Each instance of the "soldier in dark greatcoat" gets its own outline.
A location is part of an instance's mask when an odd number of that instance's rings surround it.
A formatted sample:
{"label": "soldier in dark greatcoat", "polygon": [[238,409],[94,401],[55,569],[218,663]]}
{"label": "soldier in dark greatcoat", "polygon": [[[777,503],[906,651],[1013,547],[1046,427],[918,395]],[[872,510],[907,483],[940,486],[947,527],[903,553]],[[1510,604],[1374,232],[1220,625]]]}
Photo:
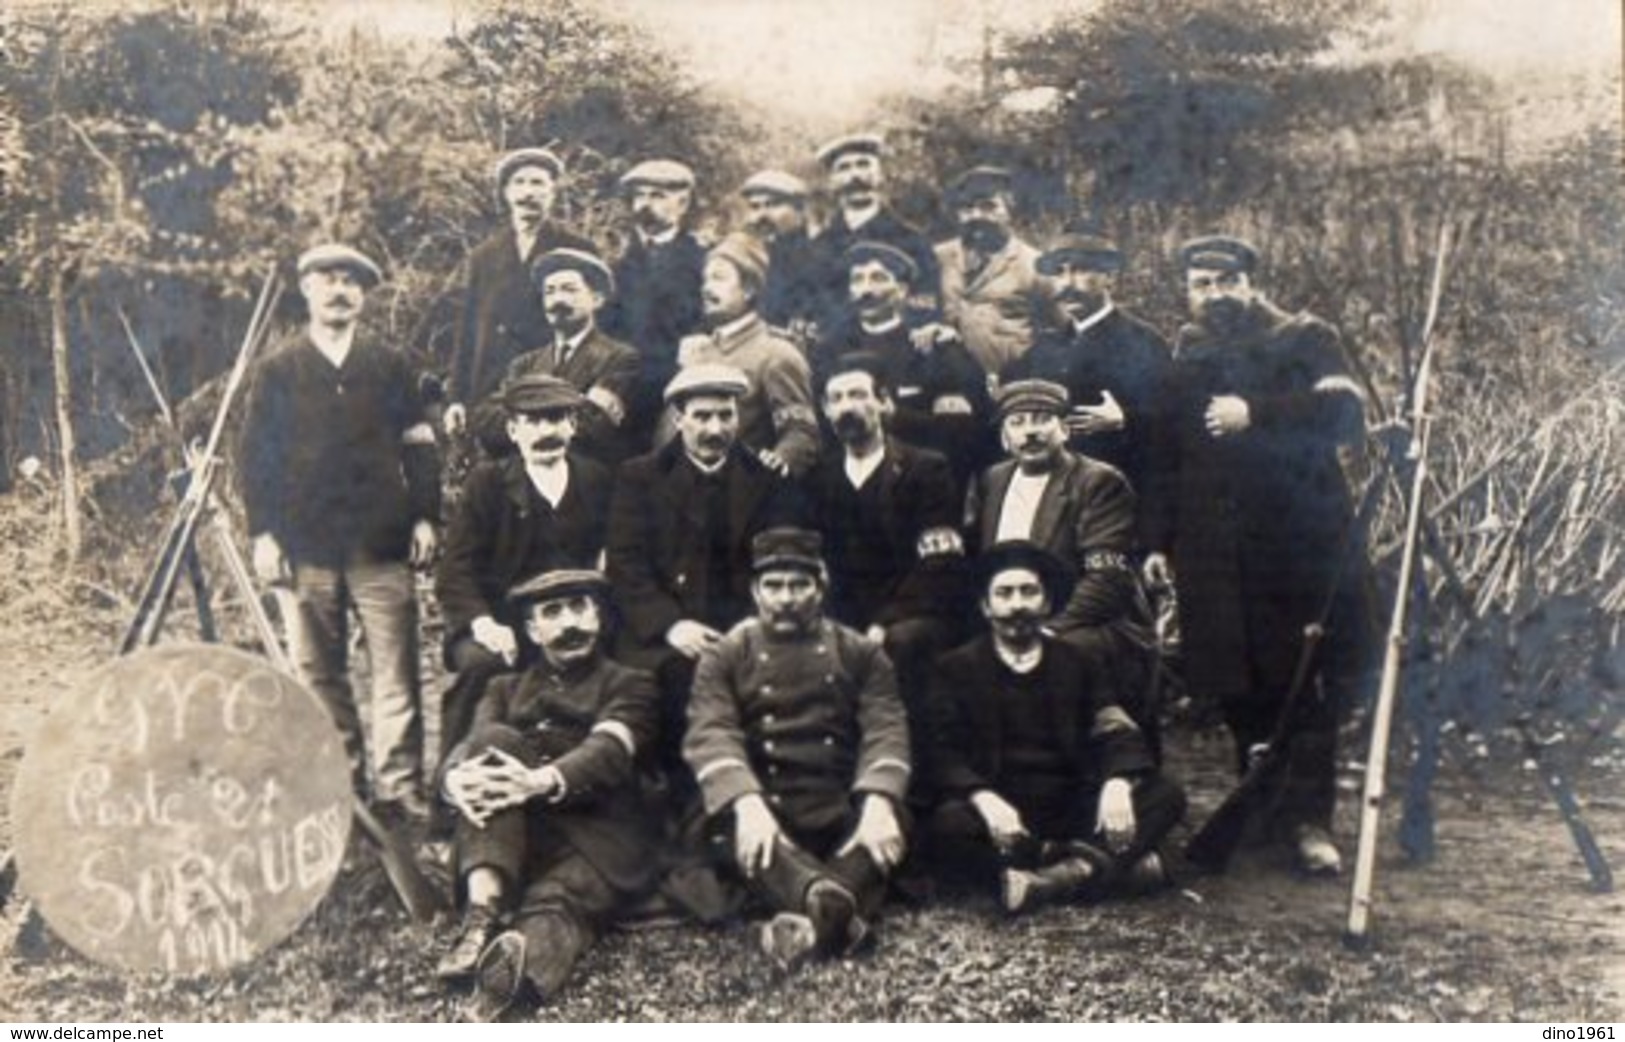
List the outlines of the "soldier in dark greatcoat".
{"label": "soldier in dark greatcoat", "polygon": [[1363,437],[1363,399],[1347,372],[1334,328],[1310,314],[1287,314],[1267,301],[1251,281],[1258,257],[1251,246],[1234,238],[1210,237],[1189,242],[1182,251],[1193,323],[1182,330],[1174,356],[1164,437],[1159,440],[1148,497],[1150,579],[1165,578],[1169,564],[1178,593],[1187,679],[1192,695],[1211,699],[1223,709],[1242,766],[1272,734],[1290,687],[1307,625],[1318,620],[1328,601],[1334,606],[1319,655],[1320,681],[1303,692],[1290,739],[1289,766],[1273,825],[1282,838],[1293,841],[1301,867],[1314,873],[1336,873],[1341,860],[1329,832],[1335,795],[1335,741],[1339,695],[1357,670],[1366,622],[1359,600],[1361,553],[1350,532],[1352,508],[1337,449]]}

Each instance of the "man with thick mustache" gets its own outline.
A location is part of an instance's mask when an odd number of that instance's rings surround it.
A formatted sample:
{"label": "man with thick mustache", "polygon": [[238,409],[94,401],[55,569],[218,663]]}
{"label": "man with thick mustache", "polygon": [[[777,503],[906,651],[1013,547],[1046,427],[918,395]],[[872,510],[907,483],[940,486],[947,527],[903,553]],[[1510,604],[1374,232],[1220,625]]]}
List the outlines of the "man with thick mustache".
{"label": "man with thick mustache", "polygon": [[562,568],[516,584],[509,595],[538,654],[525,673],[497,678],[480,704],[471,734],[452,752],[442,785],[443,796],[459,811],[456,850],[468,905],[460,933],[437,967],[437,975],[447,982],[476,979],[470,1019],[493,1022],[517,1005],[554,1000],[580,958],[608,925],[635,905],[655,882],[658,830],[639,792],[638,765],[655,741],[657,718],[654,684],[646,673],[626,668],[604,655],[610,589],[601,572]]}
{"label": "man with thick mustache", "polygon": [[720,364],[734,367],[745,375],[751,387],[739,401],[740,441],[773,469],[790,477],[804,474],[818,455],[818,430],[811,400],[809,365],[798,348],[769,329],[756,308],[767,277],[768,254],[752,236],[734,233],[709,250],[704,268],[701,295],[708,333],[686,338],[679,347],[679,365]]}
{"label": "man with thick mustache", "polygon": [[979,559],[980,608],[990,631],[939,660],[930,692],[938,723],[934,752],[938,785],[945,797],[925,829],[932,865],[998,884],[1006,913],[1017,914],[1049,902],[1107,896],[1117,889],[1139,890],[1167,883],[1157,845],[1184,815],[1184,792],[1160,776],[1139,729],[1118,703],[1113,670],[1098,657],[1044,633],[1053,606],[1066,596],[1061,564],[1033,543],[1018,541],[997,545]]}
{"label": "man with thick mustache", "polygon": [[518,607],[507,600],[508,591],[521,580],[557,568],[597,568],[604,542],[613,476],[604,466],[573,451],[579,415],[593,407],[570,383],[540,371],[508,380],[500,396],[506,415],[506,435],[516,451],[477,465],[467,479],[457,511],[449,527],[435,582],[445,629],[444,662],[457,676],[441,701],[441,748],[448,751],[464,737],[490,678],[524,665]]}
{"label": "man with thick mustache", "polygon": [[1169,364],[1169,352],[1165,340],[1147,324],[1122,308],[1112,296],[1123,255],[1109,239],[1082,230],[1062,234],[1037,260],[1037,272],[1050,281],[1060,323],[1042,333],[1032,349],[1004,370],[1003,380],[1046,379],[1066,388],[1073,407],[1065,419],[1071,450],[1119,468],[1142,497],[1146,489],[1151,443]]}
{"label": "man with thick mustache", "polygon": [[[590,241],[549,219],[566,169],[562,160],[548,148],[524,148],[505,153],[493,166],[492,178],[497,196],[508,211],[509,225],[491,235],[472,250],[456,276],[456,298],[460,303],[454,329],[444,422],[448,433],[461,433],[470,421],[469,410],[495,390],[510,362],[522,352],[548,340],[548,321],[528,270],[534,259],[555,248],[594,249]],[[494,411],[494,424],[500,444],[500,409]]]}
{"label": "man with thick mustache", "polygon": [[951,462],[959,485],[991,460],[993,446],[986,423],[992,409],[984,374],[959,341],[951,339],[939,343],[914,340],[922,321],[907,311],[907,300],[919,271],[908,254],[883,242],[859,241],[846,252],[851,308],[815,350],[812,360],[815,380],[831,372],[842,356],[853,352],[879,357],[892,398],[891,431],[903,440],[942,453]]}
{"label": "man with thick mustache", "polygon": [[880,135],[867,133],[839,137],[820,148],[816,157],[826,171],[828,190],[836,209],[830,221],[814,240],[822,298],[820,326],[828,331],[848,313],[847,252],[857,241],[883,242],[910,256],[916,272],[907,306],[922,313],[934,313],[939,305],[939,275],[936,257],[927,238],[917,228],[901,219],[889,206],[885,192],[884,143]]}
{"label": "man with thick mustache", "polygon": [[687,165],[667,158],[638,163],[620,178],[620,185],[629,205],[633,231],[613,271],[617,294],[601,320],[606,334],[632,345],[640,357],[640,378],[627,411],[632,418],[627,434],[638,447],[650,445],[659,414],[662,391],[677,369],[677,349],[682,338],[702,328],[701,289],[706,250],[685,227],[691,209],[695,177]]}
{"label": "man with thick mustache", "polygon": [[902,861],[907,849],[902,806],[911,771],[909,732],[890,664],[881,645],[824,617],[823,600],[829,586],[818,533],[784,526],[762,532],[752,542],[754,617],[740,624],[701,653],[682,750],[699,783],[718,860],[776,914],[757,935],[761,951],[786,970],[815,955],[840,957],[856,950],[869,937],[869,923],[884,898],[888,876]]}
{"label": "man with thick mustache", "polygon": [[1003,168],[983,166],[966,171],[952,184],[950,194],[959,227],[959,236],[934,248],[941,273],[943,323],[930,326],[916,334],[926,343],[959,337],[987,376],[995,378],[1032,346],[1036,328],[1046,320],[1050,307],[1049,288],[1036,272],[1037,249],[1015,236],[1012,228],[1014,200],[1011,172]]}
{"label": "man with thick mustache", "polygon": [[552,343],[517,357],[508,370],[506,382],[534,373],[547,373],[564,379],[586,397],[577,415],[579,450],[612,466],[628,456],[633,448],[626,432],[639,426],[641,421],[627,412],[635,399],[639,374],[639,357],[632,347],[606,335],[597,326],[597,317],[615,290],[611,269],[590,251],[563,249],[548,252],[538,259],[532,270],[554,335]]}
{"label": "man with thick mustache", "polygon": [[357,793],[368,793],[362,726],[348,674],[348,620],[352,606],[362,622],[372,675],[372,790],[390,809],[415,817],[428,811],[421,791],[423,740],[416,600],[412,569],[427,566],[435,554],[440,506],[439,460],[421,389],[421,375],[406,356],[358,328],[366,292],[382,280],[374,261],[346,245],[326,244],[301,254],[296,269],[310,319],[302,337],[256,363],[237,455],[255,573],[266,584],[291,583],[298,608],[286,619],[291,655],[301,677],[324,702],[345,739]]}
{"label": "man with thick mustache", "polygon": [[809,343],[817,317],[819,289],[812,242],[809,232],[807,207],[809,188],[803,180],[784,171],[768,169],[753,174],[738,190],[746,209],[745,229],[764,243],[768,250],[768,270],[758,309],[765,322],[786,332],[794,342]]}
{"label": "man with thick mustache", "polygon": [[1335,329],[1313,315],[1280,311],[1253,284],[1259,256],[1250,244],[1232,237],[1212,236],[1190,241],[1181,251],[1192,323],[1181,330],[1169,382],[1167,418],[1156,444],[1148,507],[1149,576],[1176,582],[1187,677],[1192,694],[1219,704],[1235,739],[1239,769],[1274,732],[1302,647],[1304,630],[1332,603],[1315,675],[1303,691],[1292,731],[1288,767],[1271,825],[1273,837],[1291,845],[1300,868],[1312,874],[1336,874],[1341,858],[1329,834],[1335,798],[1335,744],[1339,706],[1363,669],[1367,639],[1361,534],[1351,532],[1352,507],[1337,451],[1364,435],[1363,396],[1347,371]]}
{"label": "man with thick mustache", "polygon": [[981,551],[1011,540],[1031,541],[1056,558],[1072,580],[1049,625],[1061,640],[1081,647],[1117,671],[1119,697],[1156,749],[1156,721],[1143,705],[1150,666],[1145,654],[1150,638],[1150,617],[1133,556],[1136,549],[1136,496],[1123,475],[1114,468],[1067,450],[1064,418],[1069,408],[1064,387],[1033,379],[1004,385],[998,395],[1002,438],[1010,458],[988,469],[973,483],[967,498],[966,526]]}

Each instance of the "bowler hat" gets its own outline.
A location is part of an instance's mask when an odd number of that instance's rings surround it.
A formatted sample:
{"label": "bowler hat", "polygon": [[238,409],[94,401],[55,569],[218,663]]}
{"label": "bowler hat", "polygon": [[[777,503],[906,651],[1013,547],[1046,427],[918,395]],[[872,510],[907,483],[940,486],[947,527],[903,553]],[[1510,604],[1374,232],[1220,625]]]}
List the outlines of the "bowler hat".
{"label": "bowler hat", "polygon": [[571,270],[579,272],[590,286],[606,297],[613,294],[615,285],[612,271],[599,257],[588,251],[569,248],[559,248],[548,251],[539,257],[532,266],[532,279],[539,288],[553,272]]}
{"label": "bowler hat", "polygon": [[383,277],[380,267],[363,253],[346,245],[335,243],[328,243],[313,247],[301,254],[297,262],[297,273],[301,277],[310,272],[337,269],[345,269],[354,273],[368,290],[380,283]]}
{"label": "bowler hat", "polygon": [[752,570],[759,573],[774,568],[798,568],[815,573],[823,573],[823,537],[816,531],[786,526],[781,526],[761,531],[751,540]]}
{"label": "bowler hat", "polygon": [[1027,540],[1008,540],[996,543],[978,556],[975,562],[978,594],[981,598],[986,596],[989,585],[998,574],[1013,568],[1027,569],[1035,573],[1044,587],[1053,608],[1058,609],[1069,594],[1073,579],[1059,559],[1039,545]]}

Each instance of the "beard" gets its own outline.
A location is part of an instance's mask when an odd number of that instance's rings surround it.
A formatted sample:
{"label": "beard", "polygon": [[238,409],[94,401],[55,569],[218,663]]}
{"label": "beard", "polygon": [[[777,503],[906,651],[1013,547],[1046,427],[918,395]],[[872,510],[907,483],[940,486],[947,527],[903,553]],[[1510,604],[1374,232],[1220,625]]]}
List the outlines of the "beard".
{"label": "beard", "polygon": [[1094,293],[1073,289],[1065,289],[1056,295],[1057,303],[1066,315],[1074,321],[1080,321],[1097,312],[1105,305],[1106,299],[1104,293]]}
{"label": "beard", "polygon": [[995,252],[1003,247],[1009,240],[1009,231],[998,223],[982,220],[972,220],[962,224],[960,232],[961,239],[967,247],[985,254]]}
{"label": "beard", "polygon": [[991,625],[1005,642],[1018,647],[1027,647],[1037,642],[1041,636],[1043,619],[1036,611],[1021,609],[990,619]]}
{"label": "beard", "polygon": [[1203,303],[1198,315],[1198,322],[1210,332],[1222,336],[1234,334],[1242,330],[1250,321],[1253,311],[1250,305],[1241,301],[1229,298],[1216,298]]}
{"label": "beard", "polygon": [[832,426],[839,439],[844,443],[849,443],[866,441],[873,432],[873,428],[867,418],[857,413],[848,412],[838,415],[832,422]]}

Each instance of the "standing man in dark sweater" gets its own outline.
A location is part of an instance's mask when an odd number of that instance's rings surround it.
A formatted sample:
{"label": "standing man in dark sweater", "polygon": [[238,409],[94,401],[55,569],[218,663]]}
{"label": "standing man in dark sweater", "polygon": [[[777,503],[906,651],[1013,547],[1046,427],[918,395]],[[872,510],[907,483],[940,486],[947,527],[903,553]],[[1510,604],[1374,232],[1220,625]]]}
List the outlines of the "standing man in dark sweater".
{"label": "standing man in dark sweater", "polygon": [[1184,792],[1158,774],[1138,728],[1116,702],[1112,670],[1096,656],[1047,636],[1043,625],[1065,590],[1061,565],[1032,543],[1012,542],[995,547],[980,559],[981,608],[991,631],[940,660],[931,691],[939,722],[934,752],[938,784],[945,797],[928,830],[940,866],[985,875],[997,871],[1004,909],[1013,915],[1047,901],[1106,895],[1116,886],[1145,887],[1167,880],[1155,847],[1184,815]]}
{"label": "standing man in dark sweater", "polygon": [[358,794],[366,790],[362,730],[348,674],[348,609],[355,607],[367,639],[372,675],[373,788],[378,798],[416,816],[427,810],[422,798],[422,733],[417,614],[412,568],[427,567],[436,549],[441,490],[433,431],[426,417],[419,376],[403,354],[357,330],[366,291],[382,280],[378,265],[353,248],[329,244],[307,251],[298,262],[299,285],[309,311],[309,324],[302,337],[260,362],[249,398],[239,457],[255,572],[266,583],[292,582],[298,609],[287,621],[292,656],[303,680],[322,698],[345,737]]}
{"label": "standing man in dark sweater", "polygon": [[685,227],[691,208],[695,177],[690,167],[666,158],[639,163],[621,177],[620,185],[628,200],[634,229],[625,250],[614,266],[615,297],[602,319],[606,334],[633,345],[640,357],[640,377],[627,411],[631,418],[628,435],[639,450],[651,445],[665,387],[677,370],[677,348],[682,337],[700,330],[703,320],[701,289],[706,250]]}

